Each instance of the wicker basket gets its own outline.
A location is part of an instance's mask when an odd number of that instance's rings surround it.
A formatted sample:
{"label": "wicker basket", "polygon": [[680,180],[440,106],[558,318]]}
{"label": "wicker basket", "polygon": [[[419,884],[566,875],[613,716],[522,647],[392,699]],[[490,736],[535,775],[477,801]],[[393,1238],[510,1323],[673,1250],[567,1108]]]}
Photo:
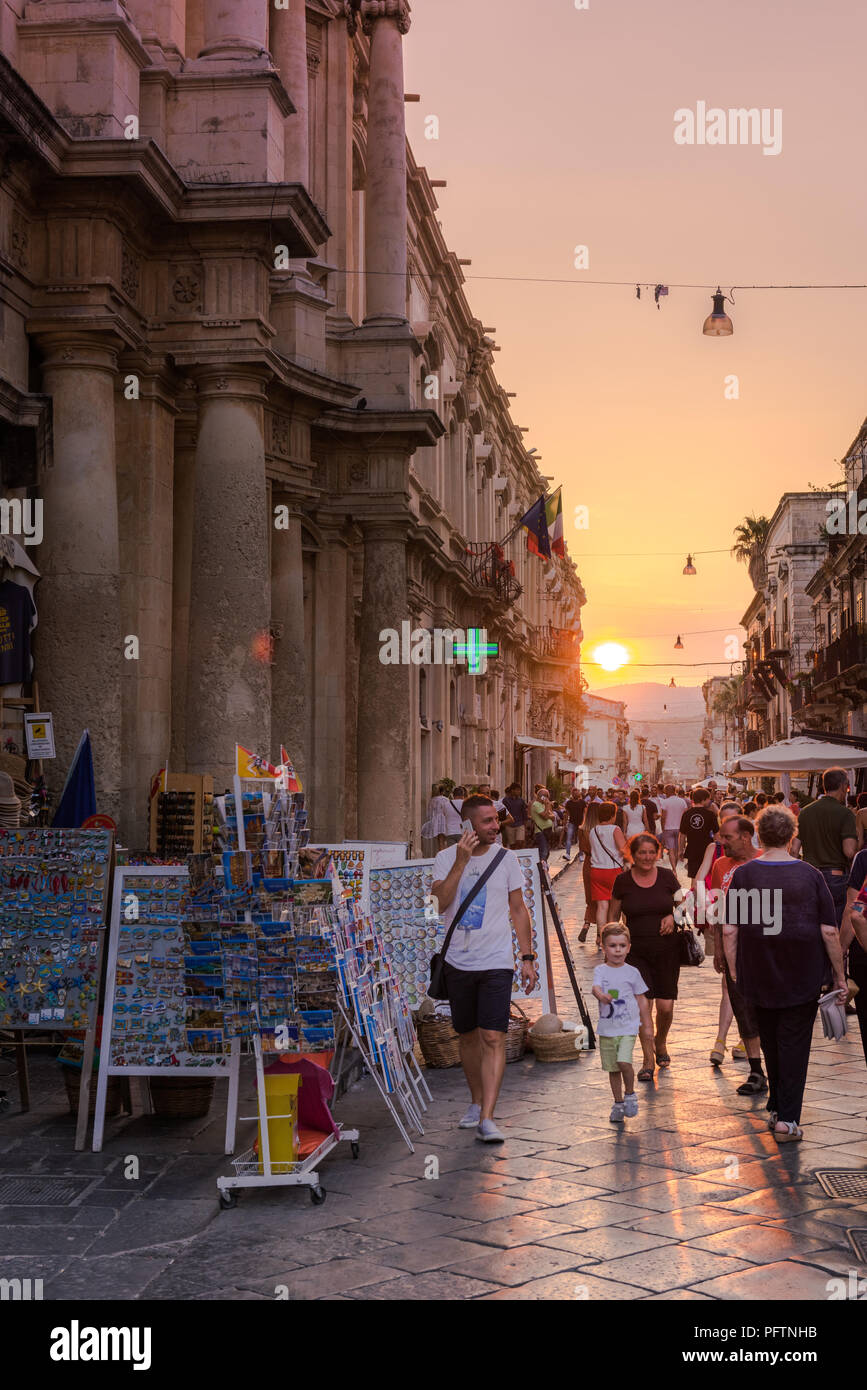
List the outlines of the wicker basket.
{"label": "wicker basket", "polygon": [[154,1114],[166,1118],[186,1119],[204,1117],[209,1113],[213,1097],[215,1082],[209,1078],[165,1077],[149,1077],[149,1085]]}
{"label": "wicker basket", "polygon": [[[63,1065],[62,1069],[70,1111],[73,1115],[77,1116],[79,1107],[79,1090],[81,1079],[81,1073],[79,1069]],[[122,1079],[116,1076],[109,1076],[106,1093],[105,1114],[107,1118],[116,1116],[122,1109]],[[88,1118],[94,1119],[97,1090],[98,1074],[94,1070],[91,1080],[88,1102]]]}
{"label": "wicker basket", "polygon": [[535,1035],[531,1030],[528,1036],[528,1043],[538,1062],[563,1062],[576,1060],[581,1054],[575,1045],[578,1035],[571,1031],[562,1031],[547,1035]]}
{"label": "wicker basket", "polygon": [[[416,1024],[419,1045],[426,1065],[433,1068],[447,1068],[461,1065],[458,1036],[453,1029],[450,1019],[419,1020]],[[525,1050],[529,1025],[526,1017],[517,1005],[513,1004],[507,1032],[506,1049],[506,1062],[513,1062],[521,1059]]]}

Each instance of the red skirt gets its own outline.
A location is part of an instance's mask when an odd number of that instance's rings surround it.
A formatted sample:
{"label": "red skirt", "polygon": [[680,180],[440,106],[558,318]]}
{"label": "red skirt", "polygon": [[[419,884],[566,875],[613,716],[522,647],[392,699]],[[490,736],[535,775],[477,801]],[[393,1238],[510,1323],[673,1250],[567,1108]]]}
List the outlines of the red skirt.
{"label": "red skirt", "polygon": [[607,868],[599,868],[591,866],[590,876],[591,899],[595,902],[611,900],[613,884],[623,870],[617,867]]}

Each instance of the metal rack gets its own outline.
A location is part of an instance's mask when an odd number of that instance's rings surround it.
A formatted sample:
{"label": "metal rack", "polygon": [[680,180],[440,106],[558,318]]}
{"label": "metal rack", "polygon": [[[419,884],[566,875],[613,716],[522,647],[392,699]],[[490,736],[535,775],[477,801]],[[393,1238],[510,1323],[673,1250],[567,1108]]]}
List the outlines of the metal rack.
{"label": "metal rack", "polygon": [[[269,1121],[291,1119],[291,1115],[268,1114],[261,1035],[257,1029],[252,1036],[255,1057],[257,1090],[257,1115],[239,1118],[247,1120],[258,1119],[261,1150],[257,1155],[255,1148],[248,1149],[232,1161],[235,1175],[217,1177],[218,1196],[221,1209],[229,1209],[237,1204],[237,1189],[276,1186],[305,1186],[309,1188],[311,1200],[316,1205],[324,1202],[327,1194],[317,1171],[322,1159],[341,1141],[350,1142],[353,1160],[359,1158],[359,1132],[354,1129],[346,1129],[338,1123],[338,1135],[327,1135],[316,1149],[304,1159],[296,1162],[272,1162],[270,1155]],[[253,1008],[258,1025],[258,1009],[254,1003]]]}

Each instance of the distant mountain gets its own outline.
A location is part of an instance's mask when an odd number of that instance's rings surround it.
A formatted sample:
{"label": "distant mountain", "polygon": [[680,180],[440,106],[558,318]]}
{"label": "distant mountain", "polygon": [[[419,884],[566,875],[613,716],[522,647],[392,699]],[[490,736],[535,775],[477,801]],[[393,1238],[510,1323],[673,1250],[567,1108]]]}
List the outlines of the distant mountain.
{"label": "distant mountain", "polygon": [[596,690],[589,693],[608,699],[626,702],[626,720],[692,719],[705,717],[705,706],[700,687],[670,687],[666,684],[654,682],[636,682]]}

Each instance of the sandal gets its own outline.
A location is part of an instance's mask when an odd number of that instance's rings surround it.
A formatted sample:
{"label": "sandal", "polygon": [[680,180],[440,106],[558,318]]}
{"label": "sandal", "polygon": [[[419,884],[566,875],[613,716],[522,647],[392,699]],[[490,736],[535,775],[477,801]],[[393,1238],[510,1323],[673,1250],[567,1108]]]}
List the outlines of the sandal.
{"label": "sandal", "polygon": [[768,1113],[767,1128],[772,1132],[774,1131],[778,1120],[778,1113],[773,1111]]}
{"label": "sandal", "polygon": [[747,1060],[747,1052],[744,1044],[740,1042],[731,1048],[731,1055],[733,1060],[738,1061]]}
{"label": "sandal", "polygon": [[652,1067],[643,1066],[637,1073],[637,1080],[644,1082],[652,1082],[654,1077],[654,1068]]}
{"label": "sandal", "polygon": [[719,1067],[725,1059],[725,1041],[722,1037],[718,1037],[710,1054],[709,1060],[714,1067]]}
{"label": "sandal", "polygon": [[736,1088],[737,1095],[752,1095],[765,1093],[768,1089],[768,1084],[764,1075],[757,1073],[750,1073],[746,1082]]}
{"label": "sandal", "polygon": [[589,925],[585,924],[582,929],[579,933],[578,937],[578,941],[582,943],[586,941],[589,929]]}
{"label": "sandal", "polygon": [[662,1053],[656,1052],[656,1060],[657,1066],[661,1069],[667,1069],[671,1064],[671,1057],[666,1053]]}
{"label": "sandal", "polygon": [[800,1142],[804,1137],[803,1131],[797,1123],[793,1122],[783,1122],[777,1121],[777,1123],[784,1123],[786,1126],[785,1132],[779,1130],[775,1128],[774,1133],[774,1137],[777,1143],[780,1144],[791,1142]]}

